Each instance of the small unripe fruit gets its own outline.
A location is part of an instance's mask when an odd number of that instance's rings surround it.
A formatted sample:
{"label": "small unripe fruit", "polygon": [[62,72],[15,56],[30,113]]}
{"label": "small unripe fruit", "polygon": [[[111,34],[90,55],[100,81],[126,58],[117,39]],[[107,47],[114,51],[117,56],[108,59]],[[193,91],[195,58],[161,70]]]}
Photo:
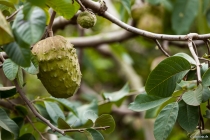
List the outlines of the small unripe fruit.
{"label": "small unripe fruit", "polygon": [[63,37],[61,36],[53,36],[55,37],[50,37],[40,41],[36,44],[33,47],[32,52],[35,56],[37,59],[39,63],[39,69],[38,78],[40,79],[44,86],[47,90],[53,97],[60,98],[67,98],[71,96],[76,92],[80,85],[81,79],[81,74],[79,65],[75,48],[72,47],[74,46]]}
{"label": "small unripe fruit", "polygon": [[85,12],[81,12],[78,16],[77,18],[77,22],[81,27],[85,28],[89,29],[87,28],[92,28],[96,23],[97,19],[94,13],[93,13],[89,11],[83,11]]}

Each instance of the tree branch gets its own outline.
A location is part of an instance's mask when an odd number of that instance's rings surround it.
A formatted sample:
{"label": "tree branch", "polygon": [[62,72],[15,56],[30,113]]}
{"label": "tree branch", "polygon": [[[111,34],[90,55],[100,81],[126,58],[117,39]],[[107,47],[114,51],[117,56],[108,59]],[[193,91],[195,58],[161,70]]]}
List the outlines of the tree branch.
{"label": "tree branch", "polygon": [[[187,40],[185,36],[187,35],[174,35],[158,34],[150,32],[144,30],[138,29],[127,24],[121,21],[113,16],[108,12],[106,11],[100,15],[107,19],[116,24],[122,28],[133,33],[146,37],[154,39],[166,40],[175,41],[185,41]],[[83,4],[85,7],[89,8],[98,13],[99,11],[100,13],[100,4],[96,2],[88,0],[80,0]],[[195,37],[194,35],[192,39],[197,40],[202,40],[210,38],[210,34],[206,34],[200,35],[197,34]]]}

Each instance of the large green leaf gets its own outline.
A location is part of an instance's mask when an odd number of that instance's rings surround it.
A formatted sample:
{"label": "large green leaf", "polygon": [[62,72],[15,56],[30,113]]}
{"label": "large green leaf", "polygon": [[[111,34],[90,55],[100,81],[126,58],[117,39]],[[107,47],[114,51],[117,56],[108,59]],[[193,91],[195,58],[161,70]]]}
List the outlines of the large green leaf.
{"label": "large green leaf", "polygon": [[34,136],[30,133],[25,133],[27,134],[23,134],[20,138],[19,136],[18,140],[36,140]]}
{"label": "large green leaf", "polygon": [[139,94],[136,98],[134,102],[129,105],[129,109],[133,110],[134,111],[144,111],[155,107],[158,106],[163,103],[169,99],[170,99],[170,97],[164,98],[159,97],[145,94]]}
{"label": "large green leaf", "polygon": [[29,10],[24,12],[28,13],[24,16],[23,10],[22,10],[19,12],[18,13],[13,24],[13,28],[17,34],[22,40],[28,44],[32,45],[33,44],[40,40],[45,30],[44,31],[46,24],[46,17],[45,13],[41,8],[37,7],[32,7],[28,9]]}
{"label": "large green leaf", "polygon": [[168,136],[172,130],[173,127],[176,121],[179,109],[178,104],[179,103],[176,102],[169,104],[161,110],[161,111],[157,117],[155,121],[154,128],[154,135],[156,139],[157,140],[166,140]]}
{"label": "large green leaf", "polygon": [[210,98],[210,91],[209,87],[203,87],[202,96],[202,103],[203,103],[209,100]]}
{"label": "large green leaf", "polygon": [[16,78],[18,71],[18,65],[16,64],[12,61],[10,60],[12,59],[6,59],[3,64],[3,70],[5,75],[8,79],[12,81]]}
{"label": "large green leaf", "polygon": [[172,27],[176,34],[184,34],[188,32],[189,32],[190,27],[194,20],[198,12],[199,2],[198,0],[176,0],[176,2],[173,10],[172,17]]}
{"label": "large green leaf", "polygon": [[196,65],[196,63],[194,59],[192,57],[185,53],[178,53],[173,56],[179,56],[184,58],[189,61],[189,63]]}
{"label": "large green leaf", "polygon": [[59,117],[65,120],[65,117],[62,111],[59,106],[55,103],[54,102],[44,101],[45,106],[48,113],[51,119],[52,119],[56,124]]}
{"label": "large green leaf", "polygon": [[12,86],[8,87],[0,87],[0,98],[7,98],[12,96],[16,94],[17,92],[16,91],[16,87],[15,86]]}
{"label": "large green leaf", "polygon": [[210,86],[210,69],[209,69],[203,74],[202,79],[202,85],[208,87],[206,86]]}
{"label": "large green leaf", "polygon": [[46,4],[53,8],[54,12],[55,11],[62,16],[67,19],[70,19],[71,18],[76,14],[80,7],[78,3],[75,1],[74,0],[74,4],[72,0],[46,0]]}
{"label": "large green leaf", "polygon": [[162,97],[167,97],[171,96],[175,89],[177,82],[179,82],[187,73],[191,67],[190,63],[185,59],[181,57],[177,56],[174,56],[167,58],[160,63],[159,64],[150,74],[147,80],[145,88],[147,94]]}
{"label": "large green leaf", "polygon": [[13,133],[15,137],[18,137],[19,132],[19,128],[17,124],[12,120],[9,118],[5,111],[1,108],[0,109],[0,127],[1,127],[6,130],[12,133],[12,135]]}
{"label": "large green leaf", "polygon": [[180,126],[189,133],[193,132],[196,128],[197,124],[198,126],[199,116],[199,107],[197,106],[191,106],[187,104],[183,101],[180,101],[179,104],[178,123],[179,121]]}
{"label": "large green leaf", "polygon": [[184,93],[182,97],[183,100],[189,105],[195,106],[199,106],[201,104],[202,100],[202,93],[203,89],[202,85],[200,85],[194,90],[190,90]]}
{"label": "large green leaf", "polygon": [[13,42],[4,46],[4,50],[10,58],[13,61],[17,64],[21,66],[26,67],[30,66],[30,63],[31,51],[29,47],[21,47],[15,42]]}
{"label": "large green leaf", "polygon": [[125,84],[123,88],[118,91],[112,93],[108,93],[104,92],[103,95],[105,98],[106,99],[112,102],[115,102],[121,99],[127,95],[129,94],[129,89],[130,91],[128,84]]}
{"label": "large green leaf", "polygon": [[85,135],[87,136],[88,140],[104,140],[104,139],[101,133],[96,130],[92,129],[86,129],[84,132]]}
{"label": "large green leaf", "polygon": [[115,127],[115,122],[112,116],[108,114],[104,114],[100,116],[96,119],[95,123],[95,127],[102,127],[109,126],[109,128],[105,130],[100,130],[108,134],[112,133],[114,131]]}
{"label": "large green leaf", "polygon": [[9,23],[7,22],[1,11],[0,12],[0,34],[1,32],[0,37],[0,45],[3,45],[14,41],[13,35],[11,30],[10,27]]}

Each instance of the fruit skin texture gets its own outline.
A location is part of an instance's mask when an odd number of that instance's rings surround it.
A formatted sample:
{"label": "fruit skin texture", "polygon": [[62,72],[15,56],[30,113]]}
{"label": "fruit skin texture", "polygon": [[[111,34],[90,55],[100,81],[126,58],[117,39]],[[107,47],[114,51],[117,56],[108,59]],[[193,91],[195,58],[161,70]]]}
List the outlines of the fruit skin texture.
{"label": "fruit skin texture", "polygon": [[83,11],[85,12],[81,12],[78,16],[77,18],[77,22],[81,27],[89,29],[87,28],[91,28],[96,24],[97,20],[97,19],[94,13],[87,11]]}
{"label": "fruit skin texture", "polygon": [[76,50],[71,43],[67,41],[64,37],[60,36],[53,36],[55,37],[50,37],[40,41],[36,44],[33,47],[32,51],[33,55],[35,55],[39,63],[39,70],[38,77],[41,81],[44,86],[47,90],[53,97],[60,98],[67,98],[71,96],[76,92],[80,85],[82,74],[81,74],[77,56],[76,54]]}

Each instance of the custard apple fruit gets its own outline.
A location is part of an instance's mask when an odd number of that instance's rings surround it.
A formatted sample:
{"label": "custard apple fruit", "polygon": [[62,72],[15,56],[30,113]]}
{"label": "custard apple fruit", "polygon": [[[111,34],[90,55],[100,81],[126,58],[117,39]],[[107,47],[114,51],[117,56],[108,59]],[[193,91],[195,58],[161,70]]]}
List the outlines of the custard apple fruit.
{"label": "custard apple fruit", "polygon": [[77,22],[81,27],[86,28],[91,28],[96,24],[97,20],[97,19],[94,13],[91,12],[86,10],[86,11],[80,13],[77,18]]}
{"label": "custard apple fruit", "polygon": [[76,52],[76,50],[71,43],[61,36],[53,36],[55,37],[50,37],[40,41],[33,46],[32,52],[33,54],[37,59],[39,63],[39,69],[38,78],[40,79],[44,86],[47,90],[53,97],[60,98],[67,98],[71,96],[76,92],[80,85],[82,75],[80,69]]}

